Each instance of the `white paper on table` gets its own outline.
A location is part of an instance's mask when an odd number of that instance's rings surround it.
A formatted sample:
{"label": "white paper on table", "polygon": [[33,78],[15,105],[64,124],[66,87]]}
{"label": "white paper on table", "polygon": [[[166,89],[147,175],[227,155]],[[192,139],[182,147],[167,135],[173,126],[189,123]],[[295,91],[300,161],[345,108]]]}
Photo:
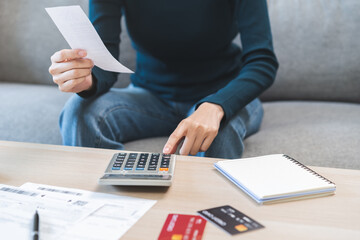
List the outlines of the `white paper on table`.
{"label": "white paper on table", "polygon": [[53,195],[55,198],[59,195],[68,196],[73,196],[89,202],[99,201],[104,205],[86,218],[76,224],[71,228],[67,230],[66,234],[60,237],[59,239],[87,240],[104,239],[118,239],[122,236],[156,203],[156,200],[151,200],[131,197],[100,193],[76,189],[51,186],[47,185],[31,183],[26,183],[20,187],[27,190],[38,191]]}
{"label": "white paper on table", "polygon": [[5,185],[0,185],[0,239],[29,239],[31,235],[34,214],[36,209],[39,213],[40,219],[40,239],[56,239],[64,234],[68,228],[72,226],[77,222],[82,220],[103,206],[100,202],[88,202],[75,197],[71,199],[67,197],[56,196],[42,192],[24,189],[17,187]]}
{"label": "white paper on table", "polygon": [[95,65],[104,70],[115,72],[132,73],[134,72],[124,66],[117,60],[113,57],[104,44],[90,21],[80,6],[64,6],[60,7],[46,8],[46,10],[72,49],[83,49],[87,51],[87,57],[93,61]]}

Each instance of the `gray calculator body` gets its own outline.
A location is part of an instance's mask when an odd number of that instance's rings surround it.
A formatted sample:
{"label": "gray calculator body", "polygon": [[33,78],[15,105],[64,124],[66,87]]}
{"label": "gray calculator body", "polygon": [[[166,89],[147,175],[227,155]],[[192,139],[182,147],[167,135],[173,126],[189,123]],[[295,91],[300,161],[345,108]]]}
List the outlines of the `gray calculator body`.
{"label": "gray calculator body", "polygon": [[110,162],[103,175],[99,180],[99,184],[108,185],[140,186],[170,186],[172,181],[175,165],[176,155],[171,155],[159,153],[139,152],[120,152],[115,154],[114,154]]}

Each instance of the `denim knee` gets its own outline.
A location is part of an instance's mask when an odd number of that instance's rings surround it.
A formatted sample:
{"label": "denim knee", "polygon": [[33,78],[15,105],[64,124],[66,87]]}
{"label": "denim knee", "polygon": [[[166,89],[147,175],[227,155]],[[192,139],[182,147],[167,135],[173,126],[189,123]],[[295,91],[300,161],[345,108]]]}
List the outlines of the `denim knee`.
{"label": "denim knee", "polygon": [[261,103],[258,99],[257,98],[241,110],[226,123],[220,129],[218,134],[209,149],[205,154],[205,156],[212,157],[233,159],[235,158],[239,158],[242,156],[244,149],[244,139],[255,133],[259,130],[264,112]]}
{"label": "denim knee", "polygon": [[220,129],[218,133],[213,142],[209,148],[205,153],[205,157],[221,158],[230,159],[239,158],[242,156],[244,149],[244,145],[243,141],[246,133],[246,127],[242,122],[238,120],[239,121],[231,121],[226,124],[222,127]]}
{"label": "denim knee", "polygon": [[60,115],[59,122],[60,129],[64,145],[77,146],[81,146],[94,147],[94,139],[96,134],[94,132],[95,128],[89,126],[92,121],[97,116],[90,116],[93,115],[90,110],[89,112],[91,100],[84,99],[75,94],[67,101]]}

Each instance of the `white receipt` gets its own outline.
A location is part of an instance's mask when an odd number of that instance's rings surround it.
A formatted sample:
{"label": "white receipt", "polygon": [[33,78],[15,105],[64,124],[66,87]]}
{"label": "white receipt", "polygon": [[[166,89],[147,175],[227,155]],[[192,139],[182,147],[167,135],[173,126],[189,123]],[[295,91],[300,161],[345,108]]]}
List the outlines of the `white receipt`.
{"label": "white receipt", "polygon": [[132,73],[134,72],[124,66],[117,60],[113,57],[104,44],[88,18],[80,6],[64,6],[62,7],[46,8],[46,10],[72,49],[83,49],[87,51],[87,57],[93,61],[95,65],[104,70],[115,72]]}

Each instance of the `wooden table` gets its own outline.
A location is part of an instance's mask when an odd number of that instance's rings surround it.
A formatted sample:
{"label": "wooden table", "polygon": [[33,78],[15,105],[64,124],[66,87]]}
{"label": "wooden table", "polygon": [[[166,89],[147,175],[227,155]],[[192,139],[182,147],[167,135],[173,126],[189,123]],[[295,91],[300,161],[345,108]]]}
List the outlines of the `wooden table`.
{"label": "wooden table", "polygon": [[263,224],[265,228],[260,230],[231,236],[216,227],[212,223],[207,223],[204,234],[203,239],[299,239],[360,239],[360,171],[318,167],[311,167],[316,171],[336,183],[337,187],[335,196],[268,205],[259,206],[239,189],[214,169],[213,164],[218,159],[201,158],[182,156],[178,157],[173,183],[171,187],[128,187],[100,186],[97,182],[115,151],[109,150],[11,142],[0,141],[0,183],[19,186],[27,182],[31,182],[65,187],[78,188],[93,191],[144,198],[153,199],[158,201],[121,239],[157,239],[168,213],[195,214],[199,210],[225,205],[230,205],[248,215]]}

